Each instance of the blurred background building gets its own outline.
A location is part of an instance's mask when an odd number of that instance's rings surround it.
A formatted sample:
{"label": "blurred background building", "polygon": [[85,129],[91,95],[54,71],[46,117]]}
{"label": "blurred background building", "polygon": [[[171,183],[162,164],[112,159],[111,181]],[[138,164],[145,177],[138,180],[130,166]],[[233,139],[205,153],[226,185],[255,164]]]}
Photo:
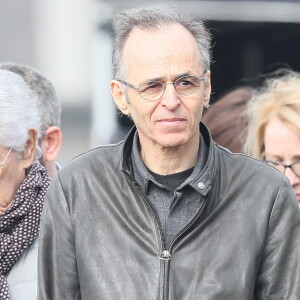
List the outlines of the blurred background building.
{"label": "blurred background building", "polygon": [[[93,147],[117,141],[123,138],[131,124],[126,118],[119,116],[109,92],[109,83],[111,76],[112,29],[111,18],[119,10],[136,7],[159,7],[166,4],[166,1],[100,0],[0,0],[0,61],[13,61],[33,66],[50,78],[56,87],[63,101],[62,127],[64,139],[59,161],[62,165],[75,156]],[[286,66],[300,72],[300,4],[298,0],[232,1],[200,1],[169,1],[196,15],[207,23],[213,35],[213,60],[212,69],[213,101],[227,91],[238,85],[257,85],[264,74],[274,71],[280,67]]]}

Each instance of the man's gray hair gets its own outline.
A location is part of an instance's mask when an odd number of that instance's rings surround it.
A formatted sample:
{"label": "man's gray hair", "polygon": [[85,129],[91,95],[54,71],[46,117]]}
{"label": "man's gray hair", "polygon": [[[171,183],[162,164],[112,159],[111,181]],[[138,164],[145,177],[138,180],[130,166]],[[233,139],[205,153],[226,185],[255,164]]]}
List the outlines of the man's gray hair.
{"label": "man's gray hair", "polygon": [[51,126],[60,126],[61,112],[61,101],[51,81],[43,75],[33,68],[25,65],[11,62],[5,62],[0,64],[0,69],[8,70],[20,75],[23,79],[29,86],[33,90],[37,97],[37,104],[40,120],[41,118],[41,138],[43,138],[47,129]]}
{"label": "man's gray hair", "polygon": [[15,151],[20,152],[24,150],[28,139],[28,131],[33,128],[37,129],[40,133],[40,120],[38,114],[36,103],[35,94],[24,81],[20,76],[12,72],[5,70],[0,70],[0,144],[2,147],[13,148]]}
{"label": "man's gray hair", "polygon": [[162,9],[143,9],[139,10],[135,9],[118,13],[113,19],[114,37],[113,53],[112,57],[113,73],[113,78],[120,80],[124,79],[126,72],[123,60],[123,51],[125,43],[129,36],[132,29],[136,27],[142,30],[154,30],[166,25],[177,24],[181,25],[193,35],[197,43],[202,60],[203,71],[210,69],[211,41],[211,34],[205,27],[203,22],[199,20],[195,17],[181,11],[177,8],[171,7],[167,7]]}

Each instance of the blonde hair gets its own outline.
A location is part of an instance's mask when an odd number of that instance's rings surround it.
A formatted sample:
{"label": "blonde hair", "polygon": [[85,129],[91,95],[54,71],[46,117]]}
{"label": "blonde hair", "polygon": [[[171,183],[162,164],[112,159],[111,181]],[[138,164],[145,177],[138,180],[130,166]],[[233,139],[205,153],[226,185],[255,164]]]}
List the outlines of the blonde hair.
{"label": "blonde hair", "polygon": [[245,144],[245,153],[259,159],[264,159],[264,149],[265,151],[264,140],[265,130],[267,125],[270,121],[276,118],[280,119],[283,123],[300,136],[300,74],[289,70],[284,70],[284,75],[266,80],[264,87],[255,94],[249,102],[246,110],[247,126],[247,136]]}

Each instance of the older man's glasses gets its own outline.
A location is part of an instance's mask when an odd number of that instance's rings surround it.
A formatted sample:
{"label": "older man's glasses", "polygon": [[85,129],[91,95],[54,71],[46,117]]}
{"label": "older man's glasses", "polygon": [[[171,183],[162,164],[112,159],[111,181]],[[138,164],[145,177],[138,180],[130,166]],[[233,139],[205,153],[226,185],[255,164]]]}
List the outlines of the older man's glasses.
{"label": "older man's glasses", "polygon": [[295,161],[291,164],[283,164],[285,163],[269,160],[263,160],[267,163],[271,165],[280,171],[280,172],[285,173],[286,169],[289,168],[292,170],[295,175],[300,176],[300,160]]}
{"label": "older man's glasses", "polygon": [[196,93],[199,89],[201,81],[205,80],[205,76],[201,77],[191,76],[182,76],[173,82],[149,81],[145,82],[138,86],[135,86],[123,80],[118,80],[121,82],[131,88],[139,92],[142,98],[149,101],[154,101],[160,99],[163,95],[166,89],[166,84],[173,84],[176,91],[179,95],[186,96],[190,96]]}
{"label": "older man's glasses", "polygon": [[4,160],[0,165],[0,168],[2,168],[6,162],[12,150],[12,148],[10,148]]}

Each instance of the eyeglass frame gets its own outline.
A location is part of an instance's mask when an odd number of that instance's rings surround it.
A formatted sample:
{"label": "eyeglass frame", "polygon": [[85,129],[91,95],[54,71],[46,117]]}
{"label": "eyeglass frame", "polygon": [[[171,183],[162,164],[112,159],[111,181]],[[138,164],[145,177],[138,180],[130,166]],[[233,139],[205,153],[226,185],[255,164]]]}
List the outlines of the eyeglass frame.
{"label": "eyeglass frame", "polygon": [[284,167],[284,171],[283,174],[285,174],[287,168],[290,168],[293,173],[297,176],[300,176],[300,174],[298,174],[294,171],[292,167],[293,167],[294,164],[299,163],[300,165],[300,160],[297,160],[290,164],[286,164],[281,162],[269,160],[262,160],[265,162],[269,164],[270,163],[276,165],[280,165]]}
{"label": "eyeglass frame", "polygon": [[4,160],[0,165],[0,168],[2,168],[5,164],[13,148],[10,148]]}
{"label": "eyeglass frame", "polygon": [[[202,77],[200,77],[192,75],[185,75],[178,78],[173,82],[164,82],[157,80],[152,80],[146,81],[142,83],[138,86],[135,86],[131,84],[124,80],[120,79],[116,79],[116,80],[137,91],[142,98],[148,101],[155,101],[160,99],[164,94],[166,90],[166,84],[173,84],[173,86],[175,90],[179,95],[184,96],[190,96],[197,92],[198,89],[194,92],[193,93],[188,95],[180,94],[177,90],[175,86],[175,84],[178,80],[189,77],[194,77],[200,80],[200,82],[206,79],[206,77],[204,74],[208,71],[204,71],[202,75]],[[162,93],[159,97],[152,99],[145,98],[139,91],[140,87],[148,83],[156,83],[154,82],[159,82],[163,84],[164,88]],[[197,86],[199,88],[200,86],[201,85]]]}

